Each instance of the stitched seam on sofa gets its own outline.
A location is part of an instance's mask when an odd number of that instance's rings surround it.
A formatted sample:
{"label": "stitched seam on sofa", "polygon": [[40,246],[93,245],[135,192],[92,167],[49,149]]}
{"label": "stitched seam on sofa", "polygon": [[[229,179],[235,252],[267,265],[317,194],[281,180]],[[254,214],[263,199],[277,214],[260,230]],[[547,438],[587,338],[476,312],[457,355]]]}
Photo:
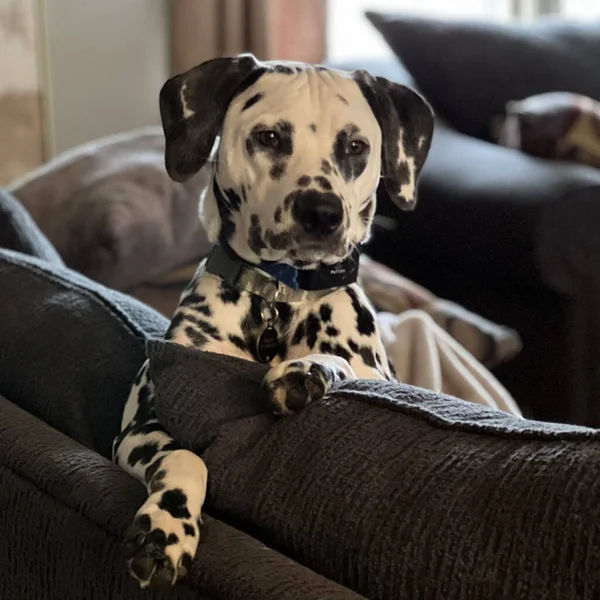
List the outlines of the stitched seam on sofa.
{"label": "stitched seam on sofa", "polygon": [[17,267],[21,267],[42,276],[46,279],[64,287],[82,293],[95,301],[120,321],[121,325],[128,329],[137,336],[147,340],[150,337],[137,324],[126,315],[98,293],[88,289],[81,285],[69,281],[59,275],[45,271],[43,268],[36,265],[32,265],[15,260],[3,253],[1,258],[7,262]]}
{"label": "stitched seam on sofa", "polygon": [[[70,512],[74,513],[79,517],[90,523],[99,530],[115,540],[120,544],[124,540],[121,536],[109,530],[74,507],[65,502],[62,498],[58,497],[49,490],[39,486],[37,482],[19,473],[13,469],[3,464],[0,464],[0,469],[3,469],[14,476],[19,480],[28,484],[55,501]],[[216,596],[211,597],[201,589],[199,590],[195,587],[189,586],[185,580],[178,583],[183,585],[192,591],[201,592],[209,600],[217,600]]]}
{"label": "stitched seam on sofa", "polygon": [[[395,412],[399,412],[412,417],[417,417],[426,422],[439,428],[462,432],[497,436],[503,438],[528,441],[553,441],[559,443],[567,441],[596,443],[600,442],[600,430],[590,430],[562,432],[551,432],[527,430],[518,431],[501,429],[495,426],[467,421],[459,422],[446,419],[421,406],[411,405],[402,400],[391,402],[386,399],[375,398],[368,393],[343,389],[336,392],[338,398],[357,401]],[[452,397],[455,401],[466,402]],[[504,412],[499,417],[505,418]],[[438,400],[443,399],[439,395]]]}

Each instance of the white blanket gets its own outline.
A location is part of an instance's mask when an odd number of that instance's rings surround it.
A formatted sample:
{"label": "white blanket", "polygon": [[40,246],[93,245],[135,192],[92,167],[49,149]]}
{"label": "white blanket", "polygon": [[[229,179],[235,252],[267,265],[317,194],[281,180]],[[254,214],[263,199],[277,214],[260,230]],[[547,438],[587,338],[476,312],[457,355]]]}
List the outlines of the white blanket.
{"label": "white blanket", "polygon": [[519,408],[509,393],[491,373],[462,346],[444,330],[423,310],[409,310],[395,315],[388,312],[378,313],[378,321],[386,350],[399,380],[405,383],[439,392],[521,416]]}

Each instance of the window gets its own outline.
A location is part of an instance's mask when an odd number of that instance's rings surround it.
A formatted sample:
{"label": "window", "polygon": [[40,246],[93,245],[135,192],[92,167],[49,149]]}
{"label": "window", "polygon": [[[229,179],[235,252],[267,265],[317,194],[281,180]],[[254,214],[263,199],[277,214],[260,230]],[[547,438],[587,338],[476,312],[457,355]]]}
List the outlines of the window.
{"label": "window", "polygon": [[581,0],[390,0],[328,0],[328,59],[335,61],[350,60],[359,57],[380,57],[391,56],[392,52],[381,37],[364,16],[366,10],[412,13],[422,15],[461,19],[467,18],[500,20],[533,19],[546,15],[558,15],[572,19],[592,19],[600,17],[600,1]]}

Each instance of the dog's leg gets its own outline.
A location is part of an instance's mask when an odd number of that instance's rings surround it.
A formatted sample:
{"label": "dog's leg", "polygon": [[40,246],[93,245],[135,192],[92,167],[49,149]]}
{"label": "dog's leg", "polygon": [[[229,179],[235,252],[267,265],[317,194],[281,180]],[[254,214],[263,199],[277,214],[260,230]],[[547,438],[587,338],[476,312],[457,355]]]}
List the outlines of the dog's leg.
{"label": "dog's leg", "polygon": [[139,373],[126,404],[121,435],[116,438],[113,447],[113,456],[116,463],[147,486],[148,498],[139,510],[127,535],[125,545],[130,571],[143,588],[152,582],[166,582],[172,584],[187,573],[199,541],[202,507],[205,499],[207,480],[207,470],[203,460],[191,452],[180,448],[158,422],[153,405],[153,385],[148,376],[147,361]]}

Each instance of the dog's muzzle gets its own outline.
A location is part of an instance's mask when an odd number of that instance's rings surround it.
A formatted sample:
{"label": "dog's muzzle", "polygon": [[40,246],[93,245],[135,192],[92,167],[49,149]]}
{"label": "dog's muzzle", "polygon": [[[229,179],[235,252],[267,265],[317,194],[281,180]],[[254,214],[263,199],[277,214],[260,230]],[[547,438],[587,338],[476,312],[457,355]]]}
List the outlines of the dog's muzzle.
{"label": "dog's muzzle", "polygon": [[306,191],[298,195],[295,199],[292,208],[292,214],[294,219],[302,229],[313,237],[320,238],[334,234],[341,226],[343,219],[343,206],[340,198],[336,195],[332,193],[323,193],[315,191]]}

